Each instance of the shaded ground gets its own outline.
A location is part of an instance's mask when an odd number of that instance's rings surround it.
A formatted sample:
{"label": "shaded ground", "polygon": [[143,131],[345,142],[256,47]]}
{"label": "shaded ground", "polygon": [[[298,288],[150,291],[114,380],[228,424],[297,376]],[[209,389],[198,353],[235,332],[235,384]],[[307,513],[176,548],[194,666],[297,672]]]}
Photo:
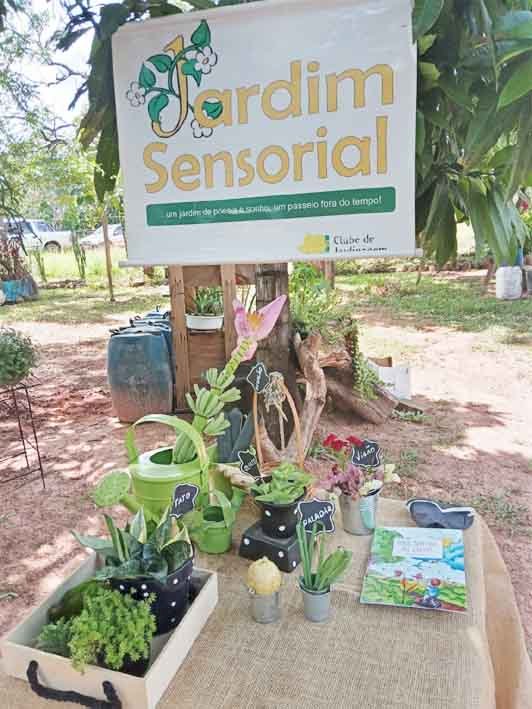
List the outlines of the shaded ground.
{"label": "shaded ground", "polygon": [[[385,303],[376,303],[368,298],[362,304],[364,317],[363,350],[370,355],[390,354],[412,363],[414,400],[426,411],[422,424],[392,418],[385,426],[359,425],[330,413],[323,419],[322,432],[366,434],[379,440],[389,459],[399,464],[404,484],[390,493],[406,499],[416,493],[453,501],[474,502],[486,515],[497,538],[512,577],[529,644],[532,650],[532,568],[530,564],[532,513],[532,446],[530,440],[532,361],[530,347],[508,343],[488,328],[463,333],[443,324],[430,324],[405,311],[400,317]],[[83,558],[68,530],[74,528],[87,533],[104,532],[99,517],[87,496],[94,482],[106,471],[125,464],[123,438],[125,429],[112,415],[105,374],[106,329],[127,320],[133,312],[123,312],[96,324],[79,326],[24,322],[22,326],[44,346],[38,373],[44,384],[33,394],[46,470],[46,491],[35,481],[18,488],[14,482],[0,487],[3,503],[0,513],[0,552],[3,570],[0,591],[16,592],[17,597],[0,600],[0,631],[5,631],[51,590]],[[155,428],[140,430],[141,447],[166,441],[167,431]],[[1,424],[0,443],[4,456],[11,445],[12,431]],[[142,300],[144,309],[157,303]]]}

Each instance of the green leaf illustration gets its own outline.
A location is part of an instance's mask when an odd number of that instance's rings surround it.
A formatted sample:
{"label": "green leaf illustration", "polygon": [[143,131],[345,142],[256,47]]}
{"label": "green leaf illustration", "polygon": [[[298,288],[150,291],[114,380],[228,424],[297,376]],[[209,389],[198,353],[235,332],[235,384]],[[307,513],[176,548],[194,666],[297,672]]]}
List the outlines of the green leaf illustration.
{"label": "green leaf illustration", "polygon": [[218,118],[222,114],[223,110],[223,104],[219,101],[204,101],[202,105],[203,110],[209,118],[214,119]]}
{"label": "green leaf illustration", "polygon": [[192,76],[195,80],[198,86],[200,86],[201,80],[201,76],[202,78],[201,72],[196,69],[194,61],[189,60],[182,65],[182,73],[188,76]]}
{"label": "green leaf illustration", "polygon": [[146,89],[150,89],[154,86],[156,82],[156,78],[154,73],[148,68],[143,63],[139,75],[138,82],[140,86]]}
{"label": "green leaf illustration", "polygon": [[160,93],[151,98],[148,104],[148,112],[151,119],[154,122],[160,123],[160,114],[164,108],[168,105],[169,101],[168,96],[162,93]]}
{"label": "green leaf illustration", "polygon": [[155,66],[158,71],[162,73],[167,72],[170,68],[172,64],[172,60],[168,56],[164,54],[158,54],[150,57],[146,60],[150,62]]}
{"label": "green leaf illustration", "polygon": [[199,25],[196,29],[191,36],[191,40],[194,45],[199,48],[203,48],[209,45],[211,40],[211,34],[210,29],[206,21],[202,20]]}

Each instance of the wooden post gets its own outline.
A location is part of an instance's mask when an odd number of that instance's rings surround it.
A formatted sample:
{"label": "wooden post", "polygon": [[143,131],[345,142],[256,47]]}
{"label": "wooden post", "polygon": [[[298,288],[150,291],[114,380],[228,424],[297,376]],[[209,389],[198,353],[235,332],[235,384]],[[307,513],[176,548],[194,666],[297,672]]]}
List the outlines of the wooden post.
{"label": "wooden post", "polygon": [[101,217],[105,251],[106,265],[110,302],[115,302],[113,285],[112,274],[112,263],[109,238],[108,233],[108,221],[106,211],[104,210]]}
{"label": "wooden post", "polygon": [[[291,358],[291,324],[289,306],[288,302],[283,309],[276,325],[268,338],[259,343],[257,359],[263,361],[269,371],[278,371],[283,374],[286,384],[292,395],[297,391],[295,371],[295,365]],[[282,294],[288,294],[288,267],[286,263],[278,264],[262,264],[257,266],[256,273],[256,296],[257,308],[261,308]],[[271,439],[278,448],[281,444],[281,436],[277,410],[272,406],[269,412],[263,410],[262,414]],[[289,426],[285,426],[287,439],[290,434],[292,421],[289,416]]]}
{"label": "wooden post", "polygon": [[224,337],[226,358],[229,359],[236,346],[237,340],[236,331],[234,327],[233,307],[232,306],[233,301],[236,297],[236,270],[234,265],[223,265],[220,267],[223,296],[224,316]]}
{"label": "wooden post", "polygon": [[186,409],[186,402],[185,395],[191,388],[189,361],[188,337],[186,324],[185,293],[183,270],[181,266],[169,266],[169,282],[171,309],[172,333],[173,346],[175,355],[175,377],[176,399],[177,409]]}

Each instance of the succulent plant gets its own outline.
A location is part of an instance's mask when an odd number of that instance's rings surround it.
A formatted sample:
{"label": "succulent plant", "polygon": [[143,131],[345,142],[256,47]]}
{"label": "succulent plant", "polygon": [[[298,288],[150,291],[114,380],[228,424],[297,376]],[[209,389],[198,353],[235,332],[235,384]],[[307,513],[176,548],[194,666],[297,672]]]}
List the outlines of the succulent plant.
{"label": "succulent plant", "polygon": [[24,335],[10,328],[0,328],[0,386],[13,386],[28,376],[37,361],[37,356],[35,348],[30,337]]}
{"label": "succulent plant", "polygon": [[266,557],[262,557],[249,566],[247,574],[247,584],[250,590],[259,595],[269,595],[278,592],[281,586],[282,578],[281,573],[276,565]]}
{"label": "succulent plant", "polygon": [[[129,492],[131,481],[129,474],[123,471],[112,471],[103,477],[98,483],[94,489],[91,496],[94,503],[101,508],[111,507],[118,504],[122,505],[132,513],[135,514],[139,511],[140,505],[136,498]],[[149,511],[145,510],[145,514],[148,519],[152,519]]]}
{"label": "succulent plant", "polygon": [[217,440],[218,445],[217,456],[218,463],[235,463],[238,459],[238,452],[246,450],[249,446],[254,433],[253,420],[252,416],[246,416],[236,407],[224,415],[229,425]]}

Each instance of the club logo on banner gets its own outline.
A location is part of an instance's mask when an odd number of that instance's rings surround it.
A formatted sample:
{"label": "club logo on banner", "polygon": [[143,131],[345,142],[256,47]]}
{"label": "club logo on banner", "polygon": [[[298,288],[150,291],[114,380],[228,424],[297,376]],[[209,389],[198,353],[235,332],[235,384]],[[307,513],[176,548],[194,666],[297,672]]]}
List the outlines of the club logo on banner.
{"label": "club logo on banner", "polygon": [[[375,13],[375,0],[333,0],[319,5],[313,0],[286,0],[283,5],[262,3],[185,13],[160,20],[125,24],[113,37],[113,59],[121,165],[123,170],[129,259],[131,263],[241,263],[305,259],[401,255],[414,254],[414,190],[416,51],[412,40],[410,0],[385,3]],[[395,27],[394,32],[382,32],[383,26]]]}

